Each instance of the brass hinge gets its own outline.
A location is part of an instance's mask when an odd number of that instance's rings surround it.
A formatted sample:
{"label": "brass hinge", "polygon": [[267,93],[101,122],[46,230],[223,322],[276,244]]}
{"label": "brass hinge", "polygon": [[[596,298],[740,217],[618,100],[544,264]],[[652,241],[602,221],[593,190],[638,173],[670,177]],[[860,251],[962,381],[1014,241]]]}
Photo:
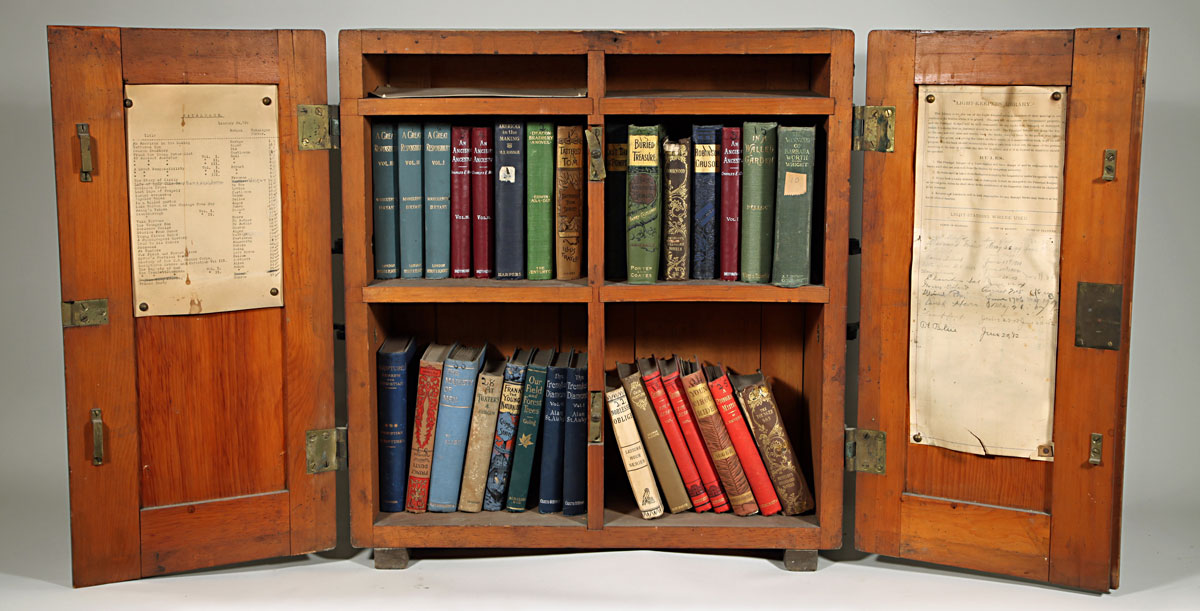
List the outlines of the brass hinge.
{"label": "brass hinge", "polygon": [[95,326],[108,324],[108,303],[106,299],[97,299],[61,302],[61,315],[63,328]]}
{"label": "brass hinge", "polygon": [[339,149],[340,144],[340,126],[339,107],[335,105],[313,105],[299,104],[297,108],[297,120],[298,148],[303,151]]}
{"label": "brass hinge", "polygon": [[346,427],[337,427],[329,429],[310,430],[306,432],[306,469],[308,474],[315,474],[339,470],[346,466],[347,460],[346,442],[347,432]]}
{"label": "brass hinge", "polygon": [[846,470],[852,472],[861,472],[881,475],[886,474],[886,432],[854,428],[845,428],[845,462]]}
{"label": "brass hinge", "polygon": [[589,443],[603,443],[603,411],[605,399],[603,392],[593,390],[590,395],[589,430]]}
{"label": "brass hinge", "polygon": [[895,106],[855,106],[853,110],[852,137],[852,150],[857,151],[884,152],[890,153],[894,151],[895,111]]}

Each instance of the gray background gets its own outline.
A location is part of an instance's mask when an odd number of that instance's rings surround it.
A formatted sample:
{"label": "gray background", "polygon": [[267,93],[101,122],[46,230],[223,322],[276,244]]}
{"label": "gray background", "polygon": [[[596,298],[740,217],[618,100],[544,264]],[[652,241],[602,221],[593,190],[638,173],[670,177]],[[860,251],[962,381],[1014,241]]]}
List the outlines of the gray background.
{"label": "gray background", "polygon": [[[841,27],[857,32],[855,102],[864,102],[867,33],[874,29],[1004,29],[1151,26],[1132,324],[1125,496],[1124,588],[1102,602],[1200,604],[1197,517],[1200,511],[1194,432],[1200,428],[1200,410],[1194,397],[1200,328],[1196,321],[1200,212],[1193,184],[1200,166],[1200,83],[1198,76],[1200,10],[1197,2],[1048,1],[978,2],[931,0],[910,3],[864,0],[857,2],[630,2],[402,1],[182,2],[159,0],[115,2],[45,0],[25,3],[5,0],[0,18],[0,186],[0,275],[3,348],[0,352],[0,588],[26,598],[0,595],[0,607],[19,602],[58,605],[100,592],[149,605],[155,596],[186,595],[178,603],[215,604],[216,600],[279,604],[280,598],[263,597],[257,586],[295,592],[345,569],[350,580],[388,579],[341,593],[375,597],[397,586],[412,590],[405,596],[442,596],[438,601],[464,601],[465,568],[436,573],[439,561],[420,563],[421,570],[381,575],[352,565],[368,563],[362,553],[348,562],[315,557],[277,575],[272,564],[70,593],[66,454],[56,218],[45,26],[53,24],[212,28],[309,28],[326,30],[330,100],[337,98],[337,30],[347,28],[776,28]],[[911,592],[923,605],[954,604],[956,592],[974,604],[1035,603],[1048,597],[1068,606],[1094,599],[1033,586],[845,555],[853,560],[829,563],[803,586],[815,602],[847,603],[830,592],[835,583],[867,597],[877,588],[855,588],[871,574],[872,584],[904,584],[883,592]],[[664,565],[658,552],[625,553],[622,561],[670,571],[701,562],[698,570],[743,571],[770,596],[780,576],[741,557],[693,556]],[[536,559],[447,561],[504,571],[530,565],[550,577],[555,570],[603,572],[614,565],[580,554],[544,566]],[[860,188],[852,191],[852,235],[859,235]],[[596,591],[591,602],[619,601],[611,590]],[[861,175],[861,155],[854,155],[854,183]],[[852,297],[857,296],[857,264],[851,270]],[[854,414],[855,392],[849,389],[847,414]],[[992,588],[1008,597],[977,596]],[[779,592],[796,592],[795,586],[782,582]],[[851,321],[856,319],[857,299],[852,299]]]}

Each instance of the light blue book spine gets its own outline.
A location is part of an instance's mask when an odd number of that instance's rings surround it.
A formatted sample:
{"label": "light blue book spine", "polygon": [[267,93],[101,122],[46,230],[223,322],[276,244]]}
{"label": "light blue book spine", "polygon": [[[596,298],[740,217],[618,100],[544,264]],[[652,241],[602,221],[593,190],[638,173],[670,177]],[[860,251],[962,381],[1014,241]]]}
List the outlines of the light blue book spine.
{"label": "light blue book spine", "polygon": [[451,217],[450,206],[451,146],[450,142],[451,128],[450,124],[433,123],[424,125],[424,153],[423,166],[424,170],[425,258],[425,277],[433,279],[449,278],[450,274],[450,233]]}
{"label": "light blue book spine", "polygon": [[424,210],[422,156],[422,132],[420,124],[401,123],[396,126],[396,166],[398,207],[400,270],[401,279],[422,278],[424,270]]}
{"label": "light blue book spine", "polygon": [[486,346],[473,361],[447,359],[444,364],[434,444],[428,508],[432,512],[456,512],[458,502],[476,383],[486,352]]}

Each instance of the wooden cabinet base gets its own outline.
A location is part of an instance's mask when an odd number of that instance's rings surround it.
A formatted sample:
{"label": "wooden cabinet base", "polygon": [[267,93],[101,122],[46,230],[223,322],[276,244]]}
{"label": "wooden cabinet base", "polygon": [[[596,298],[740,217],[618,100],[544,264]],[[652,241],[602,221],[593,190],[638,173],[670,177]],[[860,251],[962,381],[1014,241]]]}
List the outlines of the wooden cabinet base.
{"label": "wooden cabinet base", "polygon": [[789,549],[784,551],[783,558],[784,568],[789,571],[796,572],[811,572],[817,570],[817,550],[803,550]]}
{"label": "wooden cabinet base", "polygon": [[408,568],[410,558],[408,548],[376,548],[374,551],[374,568],[381,570],[400,570]]}

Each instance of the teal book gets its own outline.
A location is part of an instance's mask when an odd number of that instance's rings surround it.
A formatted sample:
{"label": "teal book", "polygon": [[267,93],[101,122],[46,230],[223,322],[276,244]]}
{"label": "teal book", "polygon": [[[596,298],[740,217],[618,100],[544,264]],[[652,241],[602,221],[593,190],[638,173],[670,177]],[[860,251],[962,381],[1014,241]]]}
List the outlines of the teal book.
{"label": "teal book", "polygon": [[811,261],[815,142],[815,127],[779,127],[778,137],[774,251],[771,278],[771,284],[783,287],[795,287],[809,284],[811,279]]}
{"label": "teal book", "polygon": [[742,195],[741,223],[740,276],[742,281],[754,283],[766,283],[770,280],[773,249],[775,206],[777,123],[747,122],[743,126]]}
{"label": "teal book", "polygon": [[549,367],[555,356],[554,349],[537,350],[527,369],[523,396],[514,445],[506,509],[513,512],[525,511],[527,507],[531,479],[537,451]]}
{"label": "teal book", "polygon": [[424,125],[424,175],[425,277],[433,279],[449,278],[450,272],[450,231],[451,221],[450,202],[451,180],[451,146],[450,141],[451,125],[442,123],[432,123]]}
{"label": "teal book", "polygon": [[553,237],[554,215],[553,201],[554,185],[554,127],[551,123],[531,122],[526,125],[526,191],[527,205],[526,214],[527,226],[526,230],[527,250],[526,254],[527,278],[531,280],[547,280],[553,277]]}
{"label": "teal book", "polygon": [[397,152],[396,163],[397,195],[399,199],[398,222],[400,277],[408,279],[424,277],[424,211],[422,157],[423,140],[421,124],[401,123],[395,127]]}
{"label": "teal book", "polygon": [[373,220],[375,276],[379,279],[391,279],[399,277],[398,262],[396,188],[395,124],[388,122],[372,123],[371,148],[373,187]]}
{"label": "teal book", "polygon": [[469,429],[477,379],[487,348],[486,344],[482,347],[457,346],[444,361],[433,451],[433,458],[427,510],[434,512],[452,512],[457,510]]}
{"label": "teal book", "polygon": [[628,165],[626,175],[626,218],[628,282],[632,284],[652,284],[659,278],[662,226],[662,193],[661,148],[664,132],[662,125],[648,126],[629,125],[628,130]]}

